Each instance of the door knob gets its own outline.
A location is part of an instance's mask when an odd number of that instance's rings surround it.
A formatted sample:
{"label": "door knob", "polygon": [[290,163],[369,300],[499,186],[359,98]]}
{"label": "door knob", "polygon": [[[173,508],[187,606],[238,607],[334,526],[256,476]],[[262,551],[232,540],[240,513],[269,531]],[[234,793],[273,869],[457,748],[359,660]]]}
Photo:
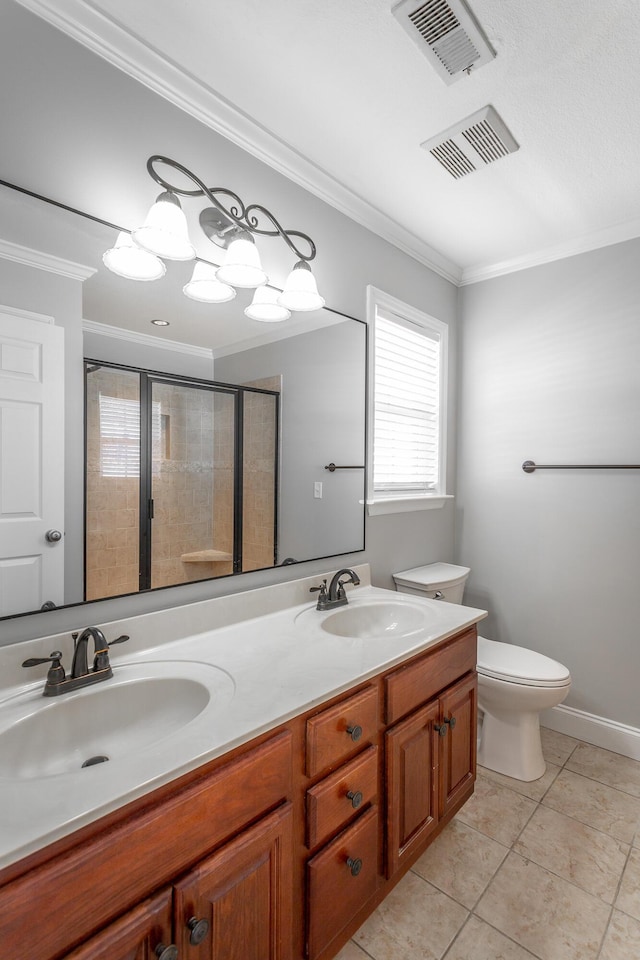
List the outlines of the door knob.
{"label": "door knob", "polygon": [[58,530],[53,529],[46,532],[45,539],[50,543],[55,543],[59,542],[62,538],[62,532]]}

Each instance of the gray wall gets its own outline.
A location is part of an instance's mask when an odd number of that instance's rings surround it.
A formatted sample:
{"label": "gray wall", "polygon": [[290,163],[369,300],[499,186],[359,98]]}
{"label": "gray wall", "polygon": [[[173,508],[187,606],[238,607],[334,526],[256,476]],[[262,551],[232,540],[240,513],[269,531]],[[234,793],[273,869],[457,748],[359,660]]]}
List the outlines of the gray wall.
{"label": "gray wall", "polygon": [[460,414],[456,558],[473,569],[465,601],[489,609],[491,616],[482,633],[535,649],[563,662],[572,671],[573,685],[567,705],[640,728],[637,672],[640,611],[640,473],[636,471],[542,471],[527,476],[520,468],[526,458],[542,463],[640,463],[640,240],[635,240],[467,287],[461,291]]}
{"label": "gray wall", "polygon": [[[457,295],[453,285],[80,46],[12,1],[0,5],[0,86],[12,93],[0,103],[0,124],[3,131],[2,178],[114,222],[133,228],[141,223],[158,191],[145,172],[147,158],[154,153],[166,154],[192,168],[206,180],[228,186],[249,200],[266,204],[282,222],[311,234],[319,251],[313,270],[329,307],[364,320],[368,282],[448,323],[454,332]],[[0,623],[0,644],[119,617],[326,570],[327,561],[308,564],[92,605],[89,610],[75,609]],[[451,560],[453,552],[453,508],[449,507],[419,514],[372,518],[367,523],[365,552],[344,557],[345,562],[370,561],[375,583],[391,587],[393,570],[436,559]],[[282,244],[261,245],[264,265],[273,283],[281,287],[292,263]],[[450,456],[449,475],[453,479],[454,461]],[[456,351],[451,349],[452,371]]]}
{"label": "gray wall", "polygon": [[[281,465],[278,534],[278,563],[287,558],[320,557],[362,548],[364,543],[363,504],[365,493],[364,470],[328,472],[323,468],[328,463],[364,465],[365,445],[366,326],[351,319],[339,324],[218,359],[215,363],[216,378],[227,383],[246,383],[268,376],[282,375],[281,418]],[[322,499],[314,498],[314,482],[322,482]]]}

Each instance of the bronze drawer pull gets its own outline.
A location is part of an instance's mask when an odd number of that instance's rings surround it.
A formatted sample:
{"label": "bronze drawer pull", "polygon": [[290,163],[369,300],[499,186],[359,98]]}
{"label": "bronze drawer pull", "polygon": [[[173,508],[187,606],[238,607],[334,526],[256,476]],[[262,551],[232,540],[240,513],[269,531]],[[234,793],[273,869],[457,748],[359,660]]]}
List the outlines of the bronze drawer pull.
{"label": "bronze drawer pull", "polygon": [[442,725],[434,724],[434,728],[440,737],[446,736],[447,730],[447,725],[446,721]]}
{"label": "bronze drawer pull", "polygon": [[178,960],[178,950],[176,946],[172,944],[165,946],[162,942],[155,947],[154,953],[159,960]]}
{"label": "bronze drawer pull", "polygon": [[349,791],[346,795],[347,799],[349,799],[353,808],[356,809],[359,807],[362,802],[363,798],[363,794],[359,791]]}
{"label": "bronze drawer pull", "polygon": [[203,942],[209,932],[209,924],[207,920],[203,918],[199,920],[194,916],[187,921],[187,926],[191,932],[189,939],[190,944],[196,946]]}
{"label": "bronze drawer pull", "polygon": [[363,864],[361,859],[357,858],[353,858],[349,857],[346,861],[346,865],[350,870],[352,876],[356,877],[360,873]]}
{"label": "bronze drawer pull", "polygon": [[450,718],[444,720],[445,724],[449,725],[452,731],[456,724],[456,720],[455,716]]}
{"label": "bronze drawer pull", "polygon": [[361,738],[362,734],[362,727],[358,725],[351,725],[346,727],[346,733],[351,737],[352,741],[357,742]]}

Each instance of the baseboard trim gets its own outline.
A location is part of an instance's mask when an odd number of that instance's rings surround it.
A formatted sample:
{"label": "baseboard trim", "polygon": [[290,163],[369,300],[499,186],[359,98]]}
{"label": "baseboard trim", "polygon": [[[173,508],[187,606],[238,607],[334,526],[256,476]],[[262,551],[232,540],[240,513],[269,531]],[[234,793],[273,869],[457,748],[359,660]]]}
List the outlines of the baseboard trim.
{"label": "baseboard trim", "polygon": [[623,755],[636,760],[640,760],[640,729],[563,705],[543,711],[540,716],[541,725],[551,729]]}

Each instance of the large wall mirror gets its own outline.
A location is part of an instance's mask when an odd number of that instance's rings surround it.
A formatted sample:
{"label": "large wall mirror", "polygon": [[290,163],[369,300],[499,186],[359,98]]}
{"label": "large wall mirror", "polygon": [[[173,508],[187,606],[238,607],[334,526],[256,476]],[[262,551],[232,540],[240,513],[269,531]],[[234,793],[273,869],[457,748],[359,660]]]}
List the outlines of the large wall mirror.
{"label": "large wall mirror", "polygon": [[[364,550],[366,324],[326,308],[271,324],[252,320],[243,315],[253,291],[240,292],[231,303],[207,304],[188,300],[182,293],[194,264],[172,262],[161,280],[147,284],[117,277],[103,266],[102,254],[114,244],[118,228],[2,183],[0,195],[0,619],[90,600]],[[149,499],[156,508],[144,516]]]}

